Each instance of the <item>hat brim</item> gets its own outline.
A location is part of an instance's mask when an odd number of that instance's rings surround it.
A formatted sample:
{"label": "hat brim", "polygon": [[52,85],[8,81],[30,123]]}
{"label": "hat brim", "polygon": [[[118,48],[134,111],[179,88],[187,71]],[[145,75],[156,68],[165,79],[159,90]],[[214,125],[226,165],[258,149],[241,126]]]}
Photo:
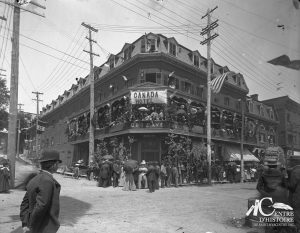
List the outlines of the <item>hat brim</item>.
{"label": "hat brim", "polygon": [[41,162],[54,161],[59,161],[57,162],[62,163],[62,160],[52,159],[43,159],[38,161],[41,163]]}

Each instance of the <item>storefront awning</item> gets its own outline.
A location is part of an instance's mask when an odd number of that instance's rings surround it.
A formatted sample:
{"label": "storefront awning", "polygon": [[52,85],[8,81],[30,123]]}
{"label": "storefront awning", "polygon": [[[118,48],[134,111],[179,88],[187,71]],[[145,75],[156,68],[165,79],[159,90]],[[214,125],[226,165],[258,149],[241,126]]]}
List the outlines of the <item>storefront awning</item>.
{"label": "storefront awning", "polygon": [[[236,146],[226,146],[225,151],[225,161],[240,161],[241,159],[241,152],[240,147]],[[259,159],[254,156],[248,149],[244,148],[243,153],[243,160],[246,162],[259,162]]]}

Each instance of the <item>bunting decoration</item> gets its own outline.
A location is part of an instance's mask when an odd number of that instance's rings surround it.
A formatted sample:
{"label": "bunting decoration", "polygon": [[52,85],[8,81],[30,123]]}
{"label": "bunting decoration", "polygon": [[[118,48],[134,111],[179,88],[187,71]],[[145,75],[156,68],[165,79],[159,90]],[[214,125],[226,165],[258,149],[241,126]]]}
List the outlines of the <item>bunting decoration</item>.
{"label": "bunting decoration", "polygon": [[231,72],[227,72],[223,74],[218,76],[210,82],[211,88],[211,90],[215,93],[219,93],[223,85],[226,78],[229,73],[233,73]]}

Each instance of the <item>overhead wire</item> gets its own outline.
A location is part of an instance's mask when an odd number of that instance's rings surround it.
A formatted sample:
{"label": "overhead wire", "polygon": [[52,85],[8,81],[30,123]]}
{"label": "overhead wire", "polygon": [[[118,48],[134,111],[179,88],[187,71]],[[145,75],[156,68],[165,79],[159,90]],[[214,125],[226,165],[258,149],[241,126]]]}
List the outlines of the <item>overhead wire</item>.
{"label": "overhead wire", "polygon": [[[228,63],[228,59],[224,58],[224,57],[223,55],[223,59],[227,61]],[[255,77],[251,78],[255,81]],[[266,85],[264,86],[268,87],[270,86]],[[130,5],[134,5],[136,4],[132,4]],[[274,90],[270,90],[271,92]],[[129,9],[126,7],[125,7],[125,8]],[[139,6],[138,8],[140,9]],[[140,15],[139,12],[138,14]],[[120,5],[119,3],[118,5]],[[124,6],[123,5],[123,7],[124,7]],[[152,21],[153,21],[153,20],[152,19]],[[221,50],[221,52],[222,52],[222,51]],[[230,62],[229,61],[229,63],[230,63]],[[237,68],[237,67],[236,66],[236,68]],[[239,69],[238,68],[238,70],[239,70]]]}
{"label": "overhead wire", "polygon": [[[52,71],[47,77],[45,80],[45,82],[40,86],[38,87],[42,89],[48,87],[48,84],[51,83],[52,80],[55,80],[55,78],[54,78],[57,73],[61,71],[64,65],[64,63],[58,62]],[[71,42],[66,50],[67,51],[72,47],[70,46],[77,44],[79,40],[80,36],[74,44],[72,43]],[[80,30],[80,25],[77,29],[77,30],[72,41],[75,40]],[[67,60],[63,58],[66,56],[62,55],[61,60],[61,61],[65,62],[63,61]],[[82,37],[83,33],[83,31],[81,34]]]}
{"label": "overhead wire", "polygon": [[[65,68],[63,63],[60,68],[57,71],[57,76],[54,76],[54,78],[52,78],[52,82],[48,83],[48,85],[44,86],[44,89],[48,88],[47,89],[47,91],[52,90],[50,89],[60,86],[58,87],[63,87],[70,79],[71,78],[66,79],[62,79],[68,75],[70,75],[70,71],[71,68],[70,66]],[[80,56],[78,55],[79,49],[83,46],[81,45],[85,42],[83,39],[82,33],[78,38],[72,49],[71,50],[71,54],[78,43],[78,41],[82,39],[83,40],[80,46],[77,46],[77,49],[74,54],[77,56]],[[80,55],[84,53],[81,50]],[[74,73],[74,68],[71,72]],[[75,39],[77,35],[75,35],[74,39]],[[71,57],[71,59],[69,58],[71,61],[72,59]],[[64,81],[61,81],[62,80]]]}

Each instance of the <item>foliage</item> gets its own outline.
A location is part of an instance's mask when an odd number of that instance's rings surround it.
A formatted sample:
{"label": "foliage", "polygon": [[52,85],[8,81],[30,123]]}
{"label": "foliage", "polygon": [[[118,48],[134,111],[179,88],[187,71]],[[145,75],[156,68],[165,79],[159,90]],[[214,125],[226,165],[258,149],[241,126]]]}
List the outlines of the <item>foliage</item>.
{"label": "foliage", "polygon": [[108,154],[107,143],[104,139],[101,139],[99,143],[97,144],[97,148],[95,153],[94,156],[94,164],[95,162],[98,166],[100,164],[103,156]]}
{"label": "foliage", "polygon": [[124,161],[124,160],[127,156],[127,151],[126,147],[125,147],[123,142],[119,142],[118,138],[116,137],[112,137],[110,141],[110,145],[112,148],[112,155],[114,158],[115,159],[119,160]]}
{"label": "foliage", "polygon": [[4,128],[8,129],[8,112],[3,109],[0,109],[0,130],[2,130]]}
{"label": "foliage", "polygon": [[167,158],[169,162],[177,163],[182,161],[186,161],[190,159],[192,142],[191,138],[187,136],[172,134],[174,133],[169,133],[165,140],[165,144],[168,145],[168,153]]}
{"label": "foliage", "polygon": [[4,109],[8,106],[9,100],[9,90],[7,88],[6,84],[6,80],[4,78],[0,77],[0,109]]}
{"label": "foliage", "polygon": [[0,130],[2,130],[4,128],[8,129],[8,113],[6,110],[7,107],[9,103],[9,91],[6,86],[6,80],[2,77],[0,77]]}

